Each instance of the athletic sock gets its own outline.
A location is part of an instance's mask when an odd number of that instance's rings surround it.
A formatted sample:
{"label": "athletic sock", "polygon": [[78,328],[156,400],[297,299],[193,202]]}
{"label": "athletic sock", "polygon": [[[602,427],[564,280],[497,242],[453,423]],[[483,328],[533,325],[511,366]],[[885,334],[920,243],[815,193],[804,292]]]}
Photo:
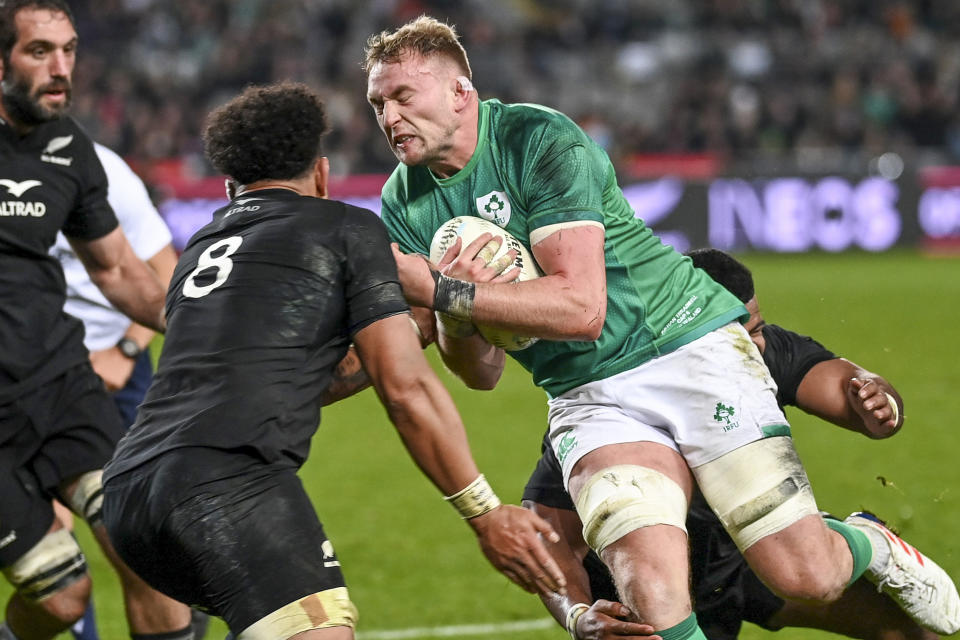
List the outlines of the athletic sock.
{"label": "athletic sock", "polygon": [[83,617],[74,624],[70,630],[72,635],[75,640],[100,640],[97,629],[92,598],[88,603]]}
{"label": "athletic sock", "polygon": [[656,631],[656,634],[660,636],[664,640],[708,640],[699,626],[694,612],[688,618],[676,625],[667,629]]}
{"label": "athletic sock", "polygon": [[886,547],[885,543],[881,542],[880,546],[875,546],[872,542],[869,532],[836,520],[827,518],[823,520],[828,527],[843,536],[849,547],[853,558],[853,571],[848,586],[861,577],[869,567],[871,568],[876,565],[885,566],[887,558],[881,551],[886,549],[886,555],[889,556],[889,551]]}
{"label": "athletic sock", "polygon": [[139,634],[131,633],[131,640],[195,640],[192,624],[188,624],[185,628],[175,631],[152,634]]}
{"label": "athletic sock", "polygon": [[15,634],[11,631],[5,621],[0,623],[0,640],[19,640]]}
{"label": "athletic sock", "polygon": [[881,532],[871,528],[865,527],[861,529],[856,529],[867,535],[871,543],[873,556],[866,570],[871,575],[878,575],[886,569],[891,554],[890,547],[890,542],[885,538]]}

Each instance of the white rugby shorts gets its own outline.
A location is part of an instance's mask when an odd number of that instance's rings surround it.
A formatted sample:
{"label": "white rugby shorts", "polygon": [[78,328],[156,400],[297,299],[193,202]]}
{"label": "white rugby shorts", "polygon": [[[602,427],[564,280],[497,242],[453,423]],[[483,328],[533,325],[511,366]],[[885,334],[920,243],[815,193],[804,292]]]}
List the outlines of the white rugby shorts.
{"label": "white rugby shorts", "polygon": [[587,453],[604,445],[639,441],[659,443],[678,451],[693,469],[751,442],[773,435],[789,435],[789,425],[776,400],[776,386],[758,350],[741,324],[733,322],[671,352],[649,361],[636,368],[605,379],[578,386],[549,401],[548,416],[551,443],[562,467],[565,487],[569,487],[570,473],[576,462]]}

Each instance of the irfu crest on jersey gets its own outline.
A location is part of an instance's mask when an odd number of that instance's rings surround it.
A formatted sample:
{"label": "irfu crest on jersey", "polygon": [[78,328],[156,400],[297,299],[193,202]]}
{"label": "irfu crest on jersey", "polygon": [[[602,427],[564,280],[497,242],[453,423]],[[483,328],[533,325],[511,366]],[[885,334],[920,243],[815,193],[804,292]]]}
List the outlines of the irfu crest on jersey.
{"label": "irfu crest on jersey", "polygon": [[481,217],[496,224],[501,227],[505,227],[509,221],[511,213],[511,206],[506,193],[501,191],[493,191],[476,199],[478,212]]}

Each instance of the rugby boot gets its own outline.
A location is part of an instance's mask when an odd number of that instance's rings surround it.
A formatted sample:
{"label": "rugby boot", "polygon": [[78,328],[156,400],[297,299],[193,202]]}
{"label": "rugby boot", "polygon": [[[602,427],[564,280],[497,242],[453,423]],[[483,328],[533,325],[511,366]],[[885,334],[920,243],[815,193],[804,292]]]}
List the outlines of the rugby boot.
{"label": "rugby boot", "polygon": [[847,517],[843,522],[865,532],[875,547],[877,539],[883,539],[889,549],[889,555],[885,566],[878,570],[868,569],[864,576],[877,586],[878,590],[887,594],[919,625],[935,633],[943,635],[950,635],[960,630],[960,597],[951,578],[941,567],[907,543],[885,526],[884,522],[869,512],[856,512]]}

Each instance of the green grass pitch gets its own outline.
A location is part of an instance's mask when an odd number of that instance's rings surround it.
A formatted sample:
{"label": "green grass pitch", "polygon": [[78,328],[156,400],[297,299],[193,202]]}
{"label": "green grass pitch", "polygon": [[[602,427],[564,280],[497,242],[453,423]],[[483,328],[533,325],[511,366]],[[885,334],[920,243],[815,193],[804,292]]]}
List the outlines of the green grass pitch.
{"label": "green grass pitch", "polygon": [[[788,413],[797,445],[811,477],[820,506],[840,515],[868,507],[889,520],[908,540],[939,562],[951,575],[960,576],[960,468],[955,427],[960,410],[960,371],[957,342],[960,313],[960,262],[954,258],[931,258],[901,251],[884,254],[748,255],[740,256],[754,271],[760,303],[767,320],[815,337],[830,349],[888,378],[904,395],[906,428],[891,440],[874,441],[825,424],[793,409]],[[360,638],[378,630],[535,620],[548,616],[537,599],[509,583],[485,562],[472,533],[410,461],[371,390],[326,410],[309,459],[301,474],[342,561],[351,594],[360,610]],[[438,366],[465,419],[477,462],[503,500],[516,502],[534,461],[545,424],[545,398],[512,361],[497,391],[469,392]],[[101,636],[106,640],[126,638],[117,584],[83,530],[80,539],[90,553]],[[784,630],[775,635],[746,624],[742,639],[815,640],[833,635],[801,630]],[[546,629],[459,637],[558,640],[569,636],[557,626]],[[207,636],[218,640],[225,635],[223,624],[215,620]],[[3,583],[0,596],[7,597],[10,588]]]}

